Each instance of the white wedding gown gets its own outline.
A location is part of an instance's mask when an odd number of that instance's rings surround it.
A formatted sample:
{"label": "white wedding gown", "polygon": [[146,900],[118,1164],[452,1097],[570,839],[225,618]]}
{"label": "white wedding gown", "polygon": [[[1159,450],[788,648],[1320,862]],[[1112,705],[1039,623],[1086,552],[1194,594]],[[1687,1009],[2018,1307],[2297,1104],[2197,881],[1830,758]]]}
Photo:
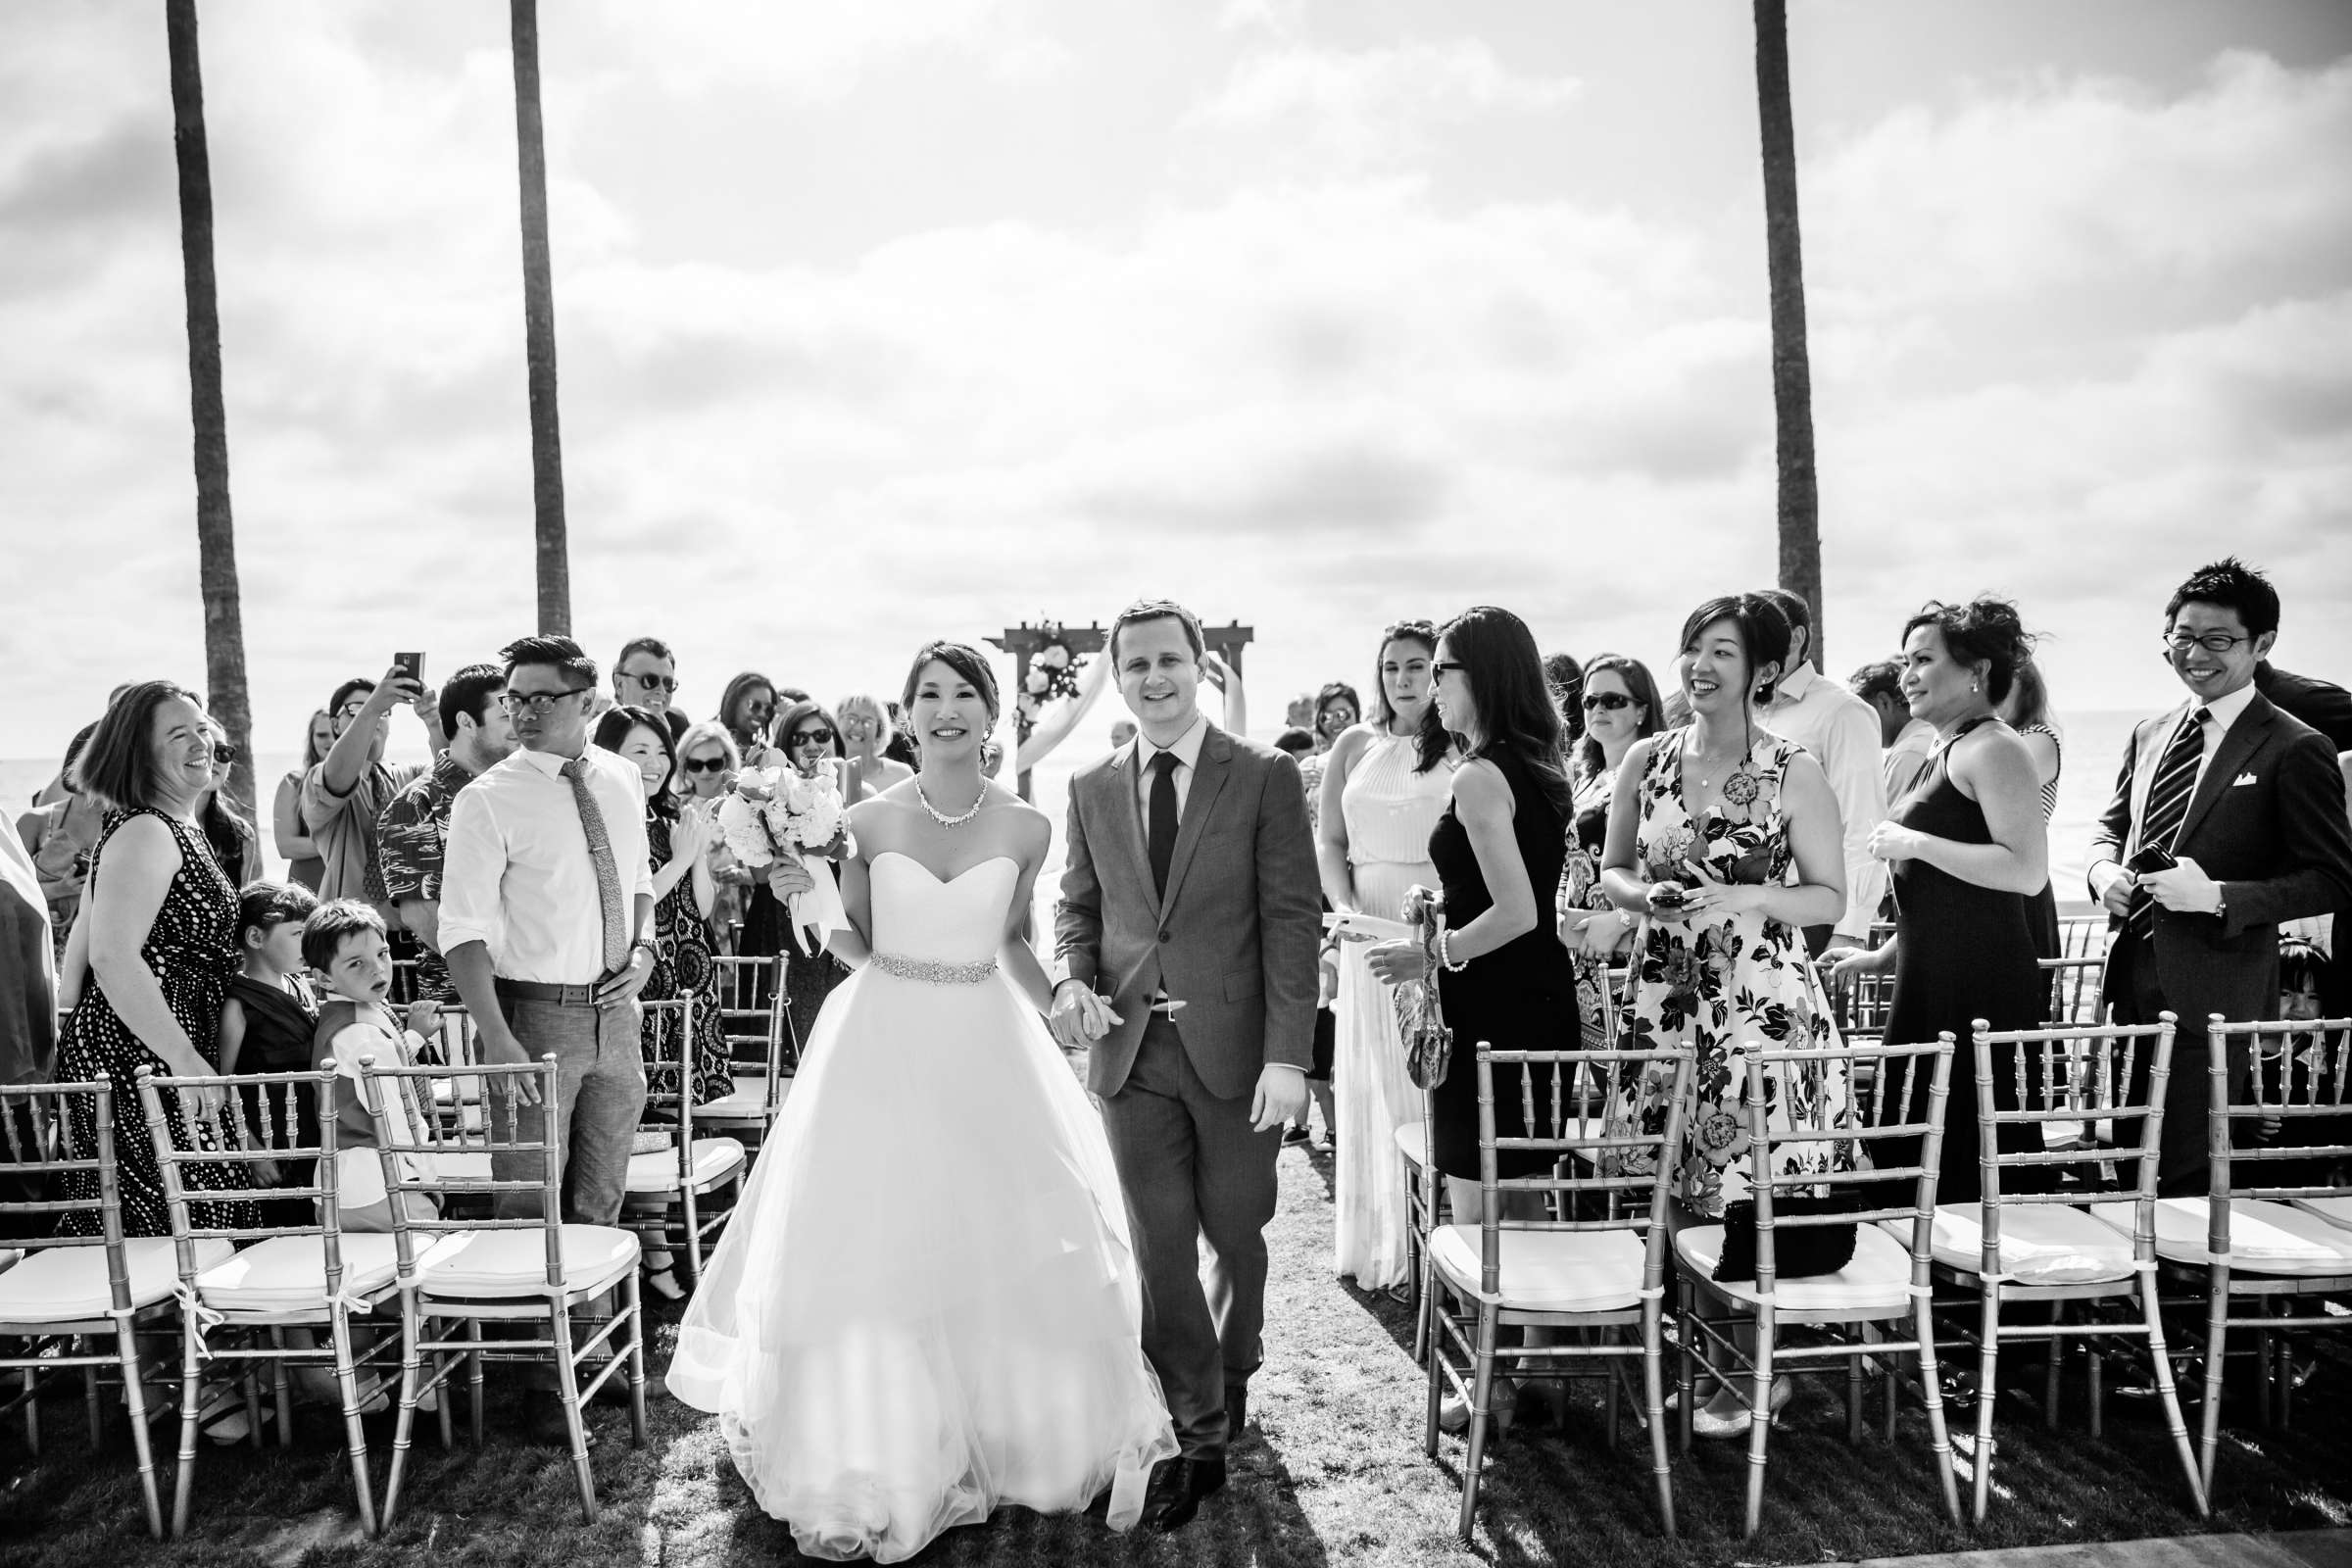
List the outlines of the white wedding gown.
{"label": "white wedding gown", "polygon": [[[717,1414],[736,1465],[766,1512],[790,1523],[801,1551],[825,1558],[901,1561],[952,1527],[981,1521],[1002,1502],[1052,1512],[1082,1509],[1108,1488],[1113,1528],[1133,1524],[1152,1465],[1178,1451],[1157,1380],[1140,1349],[1140,1294],[1121,1190],[1100,1118],[1034,1010],[1000,970],[977,982],[909,977],[867,963],[827,1000],[780,1114],[682,1325],[666,1385],[683,1401]],[[996,955],[1018,875],[1014,860],[995,857],[943,883],[912,858],[885,851],[870,863],[874,953],[929,965],[983,965]]]}

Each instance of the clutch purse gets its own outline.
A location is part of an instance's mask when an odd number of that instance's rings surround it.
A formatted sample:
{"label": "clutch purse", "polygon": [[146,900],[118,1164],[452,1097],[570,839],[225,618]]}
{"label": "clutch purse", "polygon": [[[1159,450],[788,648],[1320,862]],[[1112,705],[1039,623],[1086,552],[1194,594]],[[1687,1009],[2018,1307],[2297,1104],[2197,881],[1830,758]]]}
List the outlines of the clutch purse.
{"label": "clutch purse", "polygon": [[[1787,1195],[1775,1197],[1776,1280],[1796,1280],[1838,1273],[1852,1260],[1857,1243],[1856,1223],[1782,1227],[1776,1222],[1783,1217],[1855,1212],[1858,1205],[1854,1196],[1835,1194],[1826,1198]],[[1756,1206],[1752,1200],[1731,1201],[1725,1208],[1723,1249],[1710,1278],[1719,1282],[1753,1281],[1758,1273]]]}
{"label": "clutch purse", "polygon": [[1441,968],[1436,944],[1443,927],[1443,900],[1439,894],[1417,887],[1408,895],[1404,911],[1414,929],[1425,959],[1424,978],[1396,986],[1392,997],[1399,1037],[1405,1053],[1408,1075],[1414,1086],[1426,1092],[1443,1085],[1449,1067],[1452,1034],[1444,1021],[1437,978]]}

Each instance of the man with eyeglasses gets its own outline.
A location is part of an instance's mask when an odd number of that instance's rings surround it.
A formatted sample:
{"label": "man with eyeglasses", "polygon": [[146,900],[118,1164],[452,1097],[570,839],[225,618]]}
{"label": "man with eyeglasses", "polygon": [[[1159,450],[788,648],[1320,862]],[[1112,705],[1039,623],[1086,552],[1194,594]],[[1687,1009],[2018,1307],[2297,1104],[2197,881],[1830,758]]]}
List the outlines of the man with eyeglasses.
{"label": "man with eyeglasses", "polygon": [[438,711],[449,743],[430,768],[395,795],[378,817],[379,861],[387,894],[397,906],[401,924],[415,936],[420,949],[414,995],[437,1001],[455,1001],[437,931],[450,813],[458,792],[515,750],[514,731],[500,697],[506,683],[502,665],[478,662],[460,669],[441,687]]}
{"label": "man with eyeglasses", "polygon": [[669,727],[673,749],[682,738],[689,721],[683,710],[675,707],[673,699],[679,683],[675,677],[675,657],[668,645],[655,637],[639,637],[625,644],[617,658],[611,682],[614,706],[636,706],[661,716]]}
{"label": "man with eyeglasses", "polygon": [[429,751],[437,753],[445,746],[435,693],[397,662],[378,682],[359,676],[341,683],[327,707],[336,739],[324,759],[305,776],[299,809],[324,866],[318,892],[321,902],[352,898],[374,906],[394,937],[394,956],[415,956],[415,948],[401,929],[396,906],[383,882],[376,825],[392,797],[427,770],[420,764],[386,765],[382,760],[389,736],[391,710],[402,704],[412,708],[426,727]]}
{"label": "man with eyeglasses", "polygon": [[[2160,1192],[2200,1196],[2207,1185],[2209,1042],[2203,1026],[2210,1013],[2237,1022],[2278,1017],[2279,1005],[2278,924],[2352,907],[2352,832],[2333,748],[2319,733],[2275,706],[2254,685],[2256,664],[2272,650],[2279,620],[2278,594],[2262,573],[2231,557],[2193,572],[2168,603],[2161,652],[2189,697],[2171,711],[2136,726],[2111,800],[2089,849],[2088,888],[2112,915],[2104,996],[2120,1024],[2148,1023],[2168,1009],[2179,1017],[2162,1131]],[[2248,1063],[2231,1060],[2231,1098],[2241,1098]],[[2146,1055],[2135,1068],[2145,1085]]]}
{"label": "man with eyeglasses", "polygon": [[1879,716],[1859,697],[1820,673],[1811,655],[1811,608],[1802,596],[1776,588],[1759,591],[1783,611],[1791,628],[1789,655],[1770,700],[1758,717],[1772,733],[1801,746],[1822,765],[1838,803],[1841,823],[1847,901],[1837,929],[1816,925],[1803,931],[1809,953],[1817,957],[1831,945],[1868,949],[1870,929],[1889,889],[1887,864],[1869,852],[1870,837],[1887,811]]}

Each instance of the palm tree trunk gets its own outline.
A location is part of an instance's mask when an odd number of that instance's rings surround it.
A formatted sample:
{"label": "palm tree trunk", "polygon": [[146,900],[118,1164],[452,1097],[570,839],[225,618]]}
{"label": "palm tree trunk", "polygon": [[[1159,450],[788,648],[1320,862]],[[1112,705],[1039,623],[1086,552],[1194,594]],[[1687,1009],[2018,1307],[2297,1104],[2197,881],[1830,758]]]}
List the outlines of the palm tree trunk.
{"label": "palm tree trunk", "polygon": [[1811,657],[1817,668],[1827,668],[1822,653],[1824,634],[1817,483],[1794,144],[1788,71],[1786,0],[1755,0],[1756,60],[1765,203],[1776,432],[1779,586],[1803,597],[1812,609]]}
{"label": "palm tree trunk", "polygon": [[538,46],[536,0],[510,0],[518,150],[527,361],[535,520],[538,630],[545,635],[567,635],[570,630],[567,544],[562,466],[552,275]]}
{"label": "palm tree trunk", "polygon": [[214,249],[214,222],[195,0],[165,0],[186,308],[201,589],[204,611],[209,710],[226,730],[237,755],[227,793],[250,818],[254,803],[251,722],[230,499],[220,340]]}

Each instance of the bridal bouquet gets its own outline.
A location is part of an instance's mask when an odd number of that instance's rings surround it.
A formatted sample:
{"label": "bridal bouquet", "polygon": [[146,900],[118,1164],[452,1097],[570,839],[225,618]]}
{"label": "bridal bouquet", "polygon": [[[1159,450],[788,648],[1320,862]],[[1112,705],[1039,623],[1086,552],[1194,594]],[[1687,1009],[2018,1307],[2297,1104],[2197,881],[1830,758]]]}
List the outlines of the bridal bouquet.
{"label": "bridal bouquet", "polygon": [[805,954],[813,954],[829,930],[848,928],[848,920],[828,860],[842,853],[847,845],[846,805],[837,773],[830,766],[809,777],[788,765],[771,768],[747,768],[738,775],[734,790],[719,801],[714,817],[730,851],[746,866],[757,870],[788,858],[804,863],[815,886],[791,898],[788,910],[796,941]]}

